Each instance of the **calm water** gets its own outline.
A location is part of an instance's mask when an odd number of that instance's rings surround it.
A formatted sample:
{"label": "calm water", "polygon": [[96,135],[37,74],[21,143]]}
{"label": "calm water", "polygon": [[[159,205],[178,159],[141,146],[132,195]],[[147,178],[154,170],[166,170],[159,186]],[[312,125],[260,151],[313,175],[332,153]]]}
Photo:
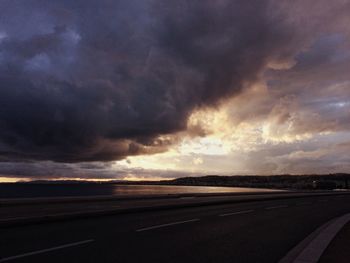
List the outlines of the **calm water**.
{"label": "calm water", "polygon": [[238,193],[261,192],[269,192],[276,191],[278,190],[247,188],[223,187],[190,186],[174,186],[152,185],[128,185],[106,184],[59,184],[55,185],[43,184],[0,184],[0,198],[22,198],[45,197],[81,196],[112,195],[142,195],[165,194],[196,193],[216,193],[231,192]]}

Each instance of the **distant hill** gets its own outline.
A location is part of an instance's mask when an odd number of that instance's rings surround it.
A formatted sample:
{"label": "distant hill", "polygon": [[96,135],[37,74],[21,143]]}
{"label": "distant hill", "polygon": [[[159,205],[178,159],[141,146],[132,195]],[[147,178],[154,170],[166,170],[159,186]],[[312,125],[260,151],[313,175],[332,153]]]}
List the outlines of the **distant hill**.
{"label": "distant hill", "polygon": [[[338,173],[339,174],[316,175],[283,175],[261,176],[256,175],[242,176],[225,176],[211,175],[199,177],[188,177],[180,178],[162,183],[169,185],[187,185],[210,186],[220,186],[243,187],[264,188],[291,189],[303,189],[326,188],[330,187],[333,188],[341,188],[339,189],[349,188],[350,174]],[[331,187],[332,184],[335,187]]]}

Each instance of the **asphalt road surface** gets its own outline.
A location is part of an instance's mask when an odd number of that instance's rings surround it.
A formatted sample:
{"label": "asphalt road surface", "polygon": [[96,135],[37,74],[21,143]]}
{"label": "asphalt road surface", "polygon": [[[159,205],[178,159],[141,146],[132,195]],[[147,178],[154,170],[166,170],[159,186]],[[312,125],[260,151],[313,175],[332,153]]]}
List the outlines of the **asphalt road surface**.
{"label": "asphalt road surface", "polygon": [[134,262],[179,262],[183,263],[206,262],[260,262],[278,262],[285,254],[319,226],[333,218],[350,212],[350,196],[341,195],[252,202],[199,207],[147,212],[77,220],[4,228],[0,230],[0,262]]}

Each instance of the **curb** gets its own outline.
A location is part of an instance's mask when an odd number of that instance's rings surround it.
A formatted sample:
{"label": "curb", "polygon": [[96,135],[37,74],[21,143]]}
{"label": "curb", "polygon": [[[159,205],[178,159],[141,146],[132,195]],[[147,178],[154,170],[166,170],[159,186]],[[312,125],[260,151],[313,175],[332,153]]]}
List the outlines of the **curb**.
{"label": "curb", "polygon": [[41,223],[48,222],[52,222],[76,219],[90,218],[97,217],[113,215],[126,214],[154,211],[160,211],[165,210],[187,208],[194,207],[209,206],[214,205],[236,203],[242,203],[258,201],[263,201],[287,199],[310,197],[314,197],[334,195],[344,195],[344,193],[320,193],[316,194],[292,194],[283,196],[279,196],[259,197],[249,196],[245,199],[235,200],[230,199],[222,200],[207,201],[177,204],[159,205],[150,206],[134,207],[119,209],[110,209],[70,213],[63,213],[40,216],[26,217],[20,217],[0,220],[0,228],[7,227]]}
{"label": "curb", "polygon": [[283,258],[278,263],[317,263],[325,250],[336,235],[343,227],[347,223],[350,221],[350,213],[331,220],[326,223],[317,229],[302,241],[295,247]]}

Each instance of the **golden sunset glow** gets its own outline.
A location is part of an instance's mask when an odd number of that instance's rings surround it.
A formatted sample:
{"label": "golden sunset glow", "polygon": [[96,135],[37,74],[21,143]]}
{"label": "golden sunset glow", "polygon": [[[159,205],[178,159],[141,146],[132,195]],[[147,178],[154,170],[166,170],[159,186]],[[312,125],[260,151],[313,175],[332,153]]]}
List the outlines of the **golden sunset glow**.
{"label": "golden sunset glow", "polygon": [[0,177],[0,183],[11,183],[23,181],[28,181],[28,178],[21,178],[5,177]]}

